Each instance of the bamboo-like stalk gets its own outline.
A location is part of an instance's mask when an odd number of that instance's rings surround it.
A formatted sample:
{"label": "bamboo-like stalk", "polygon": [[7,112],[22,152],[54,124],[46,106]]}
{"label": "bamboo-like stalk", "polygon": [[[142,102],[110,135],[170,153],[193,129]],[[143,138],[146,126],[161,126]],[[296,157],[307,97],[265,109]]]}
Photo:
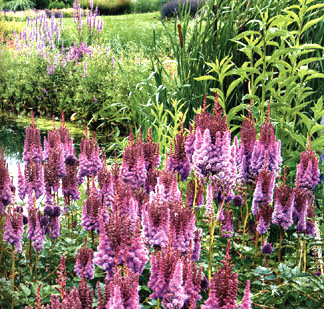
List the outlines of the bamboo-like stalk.
{"label": "bamboo-like stalk", "polygon": [[[12,246],[12,269],[11,273],[12,285],[12,292],[14,292],[15,288],[15,256],[14,252],[15,254],[15,248],[13,244]],[[11,308],[14,309],[14,297],[12,294],[12,297]]]}
{"label": "bamboo-like stalk", "polygon": [[259,233],[256,229],[255,244],[255,258],[258,254],[258,245],[259,237]]}
{"label": "bamboo-like stalk", "polygon": [[245,236],[246,228],[247,223],[249,215],[249,210],[247,202],[247,197],[245,197],[244,204],[246,207],[246,211],[243,227],[243,237]]}

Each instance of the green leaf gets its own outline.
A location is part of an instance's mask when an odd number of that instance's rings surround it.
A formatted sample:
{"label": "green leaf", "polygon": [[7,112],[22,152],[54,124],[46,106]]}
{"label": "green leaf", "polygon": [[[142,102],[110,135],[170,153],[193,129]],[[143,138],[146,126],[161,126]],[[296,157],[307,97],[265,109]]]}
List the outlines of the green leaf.
{"label": "green leaf", "polygon": [[308,21],[302,29],[301,34],[302,34],[309,28],[318,23],[322,20],[323,20],[323,16],[319,17],[315,19]]}
{"label": "green leaf", "polygon": [[230,85],[227,90],[226,95],[226,100],[227,100],[229,96],[236,87],[242,82],[243,82],[244,78],[242,76],[241,78],[234,80]]}
{"label": "green leaf", "polygon": [[25,296],[27,297],[31,294],[31,290],[25,285],[22,283],[20,283],[20,287],[22,290]]}
{"label": "green leaf", "polygon": [[194,79],[198,81],[212,80],[216,80],[217,79],[209,75],[205,75],[207,76],[202,76],[195,78]]}

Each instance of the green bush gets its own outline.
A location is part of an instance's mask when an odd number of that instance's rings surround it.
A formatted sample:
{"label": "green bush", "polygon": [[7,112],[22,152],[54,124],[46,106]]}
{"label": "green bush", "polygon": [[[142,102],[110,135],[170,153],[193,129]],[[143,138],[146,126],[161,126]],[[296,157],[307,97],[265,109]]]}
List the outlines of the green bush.
{"label": "green bush", "polygon": [[65,4],[63,2],[55,1],[53,2],[51,2],[49,6],[49,9],[63,9],[65,8]]}
{"label": "green bush", "polygon": [[143,13],[150,12],[159,11],[162,6],[166,1],[167,0],[135,0],[133,4],[133,11],[137,13]]}
{"label": "green bush", "polygon": [[[132,1],[130,0],[94,0],[94,7],[98,6],[98,9],[101,15],[116,15],[128,13],[131,11],[132,5]],[[82,0],[80,5],[84,8],[89,8],[90,6],[90,0]]]}

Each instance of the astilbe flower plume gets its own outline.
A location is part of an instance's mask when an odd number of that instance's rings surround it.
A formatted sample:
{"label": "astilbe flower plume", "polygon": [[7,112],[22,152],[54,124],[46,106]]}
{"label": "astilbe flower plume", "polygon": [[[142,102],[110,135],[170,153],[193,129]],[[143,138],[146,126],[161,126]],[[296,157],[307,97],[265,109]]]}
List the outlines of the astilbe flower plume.
{"label": "astilbe flower plume", "polygon": [[78,167],[78,163],[74,163],[76,164],[70,165],[66,164],[66,175],[62,180],[62,191],[64,198],[66,204],[71,200],[77,201],[80,197],[80,193],[79,188],[77,182]]}
{"label": "astilbe flower plume", "polygon": [[250,289],[250,281],[248,280],[247,279],[245,291],[242,301],[240,305],[240,309],[252,309],[252,303]]}
{"label": "astilbe flower plume", "polygon": [[310,202],[311,196],[309,190],[297,187],[296,190],[294,205],[293,214],[293,218],[296,224],[296,229],[300,232],[304,232],[306,231],[307,223],[307,214]]}
{"label": "astilbe flower plume", "polygon": [[103,168],[99,171],[98,176],[98,182],[100,189],[100,193],[102,197],[107,205],[107,206],[111,206],[114,196],[114,181],[113,177],[111,173],[107,168],[106,162],[106,158],[105,155],[102,161],[103,163]]}
{"label": "astilbe flower plume", "polygon": [[30,164],[32,160],[35,163],[40,163],[43,159],[43,152],[40,140],[40,130],[36,128],[33,111],[32,113],[31,118],[31,123],[30,127],[26,128],[26,135],[24,143],[23,160],[24,161]]}
{"label": "astilbe flower plume", "polygon": [[169,159],[169,169],[177,171],[180,175],[181,181],[185,181],[188,177],[190,173],[191,169],[189,161],[186,154],[185,147],[185,137],[182,123],[181,126],[179,133],[174,137],[173,142],[172,144],[171,142],[171,151]]}
{"label": "astilbe flower plume", "polygon": [[25,193],[28,196],[32,196],[34,191],[36,199],[40,198],[43,194],[45,189],[44,179],[43,168],[40,162],[39,163],[35,163],[32,161],[31,163],[27,163],[25,166],[24,171],[24,175]]}
{"label": "astilbe flower plume", "polygon": [[310,190],[314,189],[317,184],[318,184],[320,179],[319,176],[320,176],[320,172],[318,166],[318,158],[316,157],[316,153],[310,149],[310,140],[306,151],[301,153],[300,159],[300,163],[297,166],[296,181],[296,185],[301,188],[309,189]]}
{"label": "astilbe flower plume", "polygon": [[[193,142],[194,150],[192,156],[192,166],[198,178],[202,180],[206,178],[212,179],[222,190],[226,194],[230,192],[235,185],[237,177],[237,168],[235,160],[236,154],[234,152],[235,148],[231,147],[231,133],[227,126],[226,117],[223,113],[218,103],[217,92],[215,96],[214,116],[206,112],[205,102],[202,113],[195,116],[195,131],[191,134],[195,134],[194,143]],[[191,139],[189,138],[190,143],[192,143]]]}
{"label": "astilbe flower plume", "polygon": [[93,249],[92,251],[92,249],[87,248],[87,239],[85,239],[85,242],[82,248],[78,250],[76,257],[76,263],[74,269],[74,270],[79,277],[82,278],[89,279],[87,280],[93,279],[94,275]]}
{"label": "astilbe flower plume", "polygon": [[286,183],[286,177],[287,169],[285,169],[284,178],[283,176],[283,181],[280,186],[276,185],[274,193],[274,211],[272,215],[272,223],[278,225],[282,227],[286,230],[293,224],[293,217],[292,217],[295,198],[295,189],[290,188]]}
{"label": "astilbe flower plume", "polygon": [[85,132],[85,137],[81,141],[80,145],[79,164],[79,169],[78,182],[79,186],[83,181],[83,179],[86,175],[88,177],[92,176],[96,176],[103,166],[100,156],[100,150],[95,138],[95,134],[94,132],[91,141],[88,137],[88,131],[87,126]]}
{"label": "astilbe flower plume", "polygon": [[98,232],[100,227],[99,221],[100,213],[101,215],[101,210],[104,206],[103,207],[102,199],[99,193],[96,188],[94,180],[94,178],[92,178],[92,183],[91,192],[88,196],[86,202],[83,201],[81,224],[81,225],[85,230],[90,231],[94,230]]}
{"label": "astilbe flower plume", "polygon": [[23,220],[23,216],[22,209],[13,208],[9,208],[7,211],[6,216],[6,222],[4,228],[4,232],[3,239],[16,247],[17,252],[21,252],[22,251],[22,247],[21,243],[24,229]]}
{"label": "astilbe flower plume", "polygon": [[254,146],[256,139],[256,133],[255,124],[253,119],[251,115],[251,106],[252,100],[250,103],[250,108],[248,117],[243,120],[241,128],[241,143],[240,147],[241,165],[241,176],[244,183],[247,183],[252,176],[251,163],[252,155]]}
{"label": "astilbe flower plume", "polygon": [[136,228],[132,226],[131,220],[129,219],[127,215],[119,214],[117,210],[115,213],[110,213],[108,219],[104,222],[101,215],[100,218],[100,227],[98,251],[95,256],[95,263],[104,269],[107,274],[107,278],[112,278],[114,271],[115,265],[123,264],[126,260],[127,267],[136,273],[140,273],[143,271],[144,267],[148,260],[146,249]]}
{"label": "astilbe flower plume", "polygon": [[234,265],[230,262],[231,257],[230,254],[230,241],[228,240],[226,255],[224,260],[222,260],[223,267],[219,268],[218,272],[214,274],[213,278],[211,280],[211,285],[209,293],[209,298],[201,308],[204,309],[211,309],[220,308],[235,309],[238,290],[238,283],[237,274],[231,271]]}
{"label": "astilbe flower plume", "polygon": [[251,167],[252,174],[255,178],[259,173],[266,165],[268,170],[274,173],[275,177],[280,173],[280,167],[282,163],[281,150],[281,140],[276,141],[276,137],[275,135],[273,126],[270,121],[270,103],[269,101],[268,114],[265,123],[261,125],[260,131],[260,135],[259,140],[255,141],[250,165]]}
{"label": "astilbe flower plume", "polygon": [[224,218],[222,228],[222,236],[226,238],[230,238],[233,237],[234,230],[233,225],[233,215],[232,211],[227,209],[227,210],[224,211]]}
{"label": "astilbe flower plume", "polygon": [[1,151],[0,164],[0,216],[5,212],[5,208],[11,203],[12,199],[12,188],[13,188],[9,174],[8,167],[6,161],[4,157],[4,152],[2,147]]}

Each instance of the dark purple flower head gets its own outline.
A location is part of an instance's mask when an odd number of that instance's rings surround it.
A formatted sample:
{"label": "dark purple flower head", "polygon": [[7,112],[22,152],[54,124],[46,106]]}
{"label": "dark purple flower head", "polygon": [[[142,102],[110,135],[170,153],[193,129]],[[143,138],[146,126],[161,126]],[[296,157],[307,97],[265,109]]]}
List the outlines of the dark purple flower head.
{"label": "dark purple flower head", "polygon": [[48,205],[46,207],[45,205],[44,211],[44,215],[51,217],[53,216],[54,212],[54,208],[52,206]]}
{"label": "dark purple flower head", "polygon": [[318,158],[316,157],[316,153],[310,149],[310,141],[308,147],[306,151],[301,153],[300,162],[297,166],[296,183],[297,186],[301,188],[305,188],[310,190],[314,189],[317,184],[318,184],[320,179],[319,178],[320,174],[318,166]]}
{"label": "dark purple flower head", "polygon": [[234,206],[241,207],[243,204],[243,199],[241,195],[237,195],[233,198],[232,202]]}
{"label": "dark purple flower head", "polygon": [[49,223],[49,218],[45,216],[41,216],[40,220],[40,224],[42,229],[46,229]]}
{"label": "dark purple flower head", "polygon": [[269,255],[273,252],[273,248],[271,243],[266,243],[262,248],[261,250],[263,254],[265,254]]}
{"label": "dark purple flower head", "polygon": [[60,206],[56,205],[55,207],[54,205],[53,213],[53,217],[55,218],[60,216],[62,212],[62,210]]}

